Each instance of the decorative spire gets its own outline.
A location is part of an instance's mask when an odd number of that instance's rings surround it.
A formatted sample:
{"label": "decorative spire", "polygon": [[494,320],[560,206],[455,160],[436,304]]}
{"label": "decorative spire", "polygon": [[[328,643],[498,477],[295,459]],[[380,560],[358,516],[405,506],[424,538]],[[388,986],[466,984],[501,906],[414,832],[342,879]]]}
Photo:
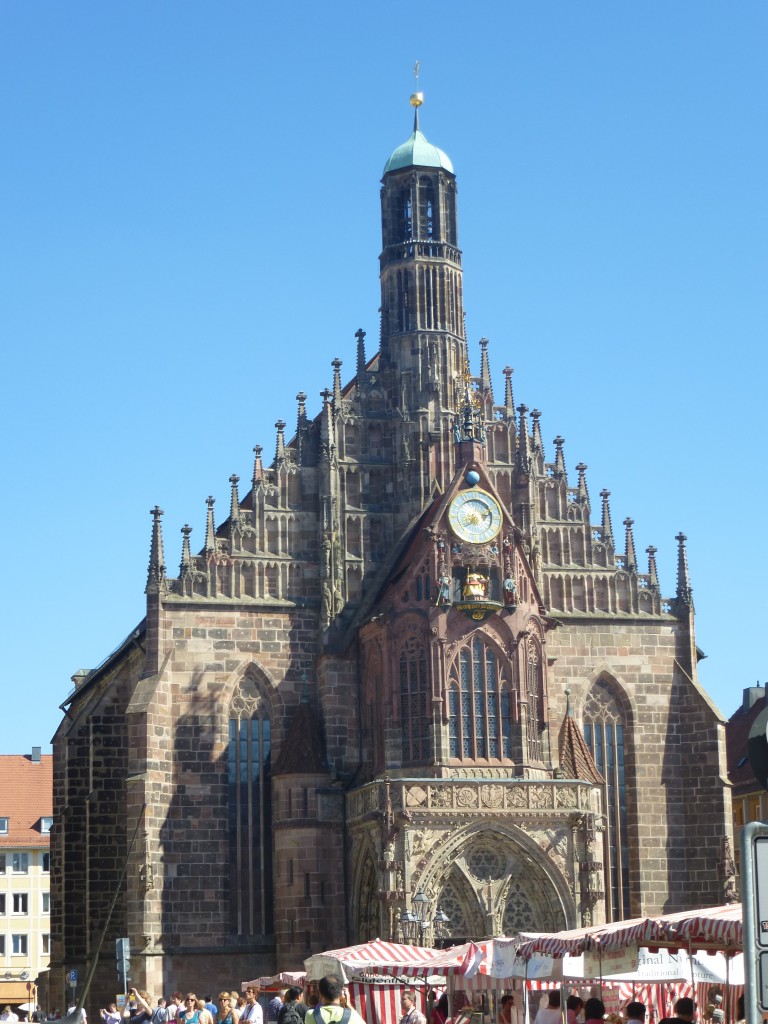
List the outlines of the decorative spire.
{"label": "decorative spire", "polygon": [[517,409],[519,415],[518,446],[516,459],[518,468],[527,473],[530,469],[529,438],[526,417],[529,408],[522,403]]}
{"label": "decorative spire", "polygon": [[625,539],[625,568],[629,571],[636,571],[637,565],[633,532],[632,528],[634,524],[634,520],[628,517],[623,522],[626,530]]}
{"label": "decorative spire", "polygon": [[232,474],[229,479],[231,486],[230,524],[232,525],[239,521],[240,513],[240,509],[238,489],[239,477],[237,474]]}
{"label": "decorative spire", "polygon": [[508,421],[514,422],[515,414],[513,391],[512,378],[514,372],[513,368],[506,366],[503,371],[505,378],[505,395],[504,399],[505,417]]}
{"label": "decorative spire", "polygon": [[675,538],[678,543],[678,558],[677,581],[676,602],[679,608],[689,611],[693,609],[692,592],[690,581],[686,547],[685,545],[687,538],[683,533],[679,533]]}
{"label": "decorative spire", "polygon": [[655,556],[657,552],[657,548],[653,546],[649,546],[646,550],[648,556],[648,574],[650,578],[650,587],[658,592],[659,590],[659,584],[656,560]]}
{"label": "decorative spire", "polygon": [[257,445],[253,447],[254,457],[254,466],[253,471],[252,484],[255,490],[257,484],[263,483],[264,475],[262,460],[262,446]]}
{"label": "decorative spire", "polygon": [[285,464],[285,447],[284,432],[286,424],[281,418],[274,424],[277,431],[275,462],[275,467],[278,468]]}
{"label": "decorative spire", "polygon": [[306,393],[300,391],[296,396],[298,404],[296,439],[296,451],[297,461],[299,465],[303,464],[304,449],[305,443],[305,436],[308,425],[306,410],[306,401],[307,397]]}
{"label": "decorative spire", "polygon": [[455,416],[453,425],[454,441],[457,445],[467,441],[475,442],[484,445],[486,441],[485,421],[477,392],[474,390],[468,361],[466,361],[460,391],[461,396],[458,400],[458,410]]}
{"label": "decorative spire", "polygon": [[365,373],[367,364],[365,352],[365,341],[366,333],[361,327],[355,334],[357,341],[357,347],[356,370],[358,380],[362,380]]}
{"label": "decorative spire", "polygon": [[531,410],[531,417],[533,422],[532,437],[532,441],[533,451],[543,455],[544,451],[540,425],[541,410],[536,409]]}
{"label": "decorative spire", "polygon": [[165,513],[156,505],[150,512],[153,518],[150,555],[146,593],[158,593],[165,588],[166,570],[164,559],[162,531],[161,518]]}
{"label": "decorative spire", "polygon": [[214,516],[213,508],[215,501],[214,496],[209,496],[206,500],[207,509],[206,524],[205,550],[206,554],[214,554],[216,546]]}
{"label": "decorative spire", "polygon": [[579,463],[576,467],[579,474],[577,486],[577,500],[584,504],[589,504],[589,497],[585,474],[588,467],[583,463]]}
{"label": "decorative spire", "polygon": [[420,61],[416,61],[414,67],[414,74],[416,90],[410,97],[410,103],[414,110],[414,132],[419,130],[419,107],[423,104],[424,96],[423,92],[418,91],[419,77]]}
{"label": "decorative spire", "polygon": [[332,408],[331,404],[332,392],[326,388],[320,393],[323,403],[320,420],[320,440],[321,446],[327,456],[330,456],[331,450],[334,446],[334,437],[332,413]]}
{"label": "decorative spire", "polygon": [[331,364],[333,368],[333,400],[335,410],[339,412],[342,398],[341,379],[340,369],[342,365],[342,360],[337,357],[332,360]]}
{"label": "decorative spire", "polygon": [[556,451],[555,455],[554,476],[558,478],[566,478],[566,470],[563,450],[564,438],[559,435],[553,441]]}
{"label": "decorative spire", "polygon": [[613,544],[614,540],[612,530],[612,525],[609,501],[610,491],[603,489],[600,493],[602,500],[602,511],[601,540],[605,543]]}
{"label": "decorative spire", "polygon": [[481,371],[480,375],[481,381],[481,387],[484,395],[489,395],[493,400],[493,391],[489,364],[488,351],[488,339],[484,337],[480,339],[481,357]]}
{"label": "decorative spire", "polygon": [[180,566],[180,578],[184,578],[191,570],[192,560],[190,542],[190,536],[193,529],[186,523],[181,529],[183,539],[182,552]]}

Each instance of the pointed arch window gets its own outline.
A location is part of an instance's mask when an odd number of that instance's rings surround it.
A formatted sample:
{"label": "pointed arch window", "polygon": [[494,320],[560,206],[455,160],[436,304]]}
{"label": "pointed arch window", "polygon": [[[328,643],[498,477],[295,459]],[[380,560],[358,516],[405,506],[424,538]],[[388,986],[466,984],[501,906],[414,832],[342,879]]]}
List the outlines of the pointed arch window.
{"label": "pointed arch window", "polygon": [[423,176],[419,181],[420,229],[420,235],[423,240],[430,240],[437,234],[437,222],[434,184],[429,177]]}
{"label": "pointed arch window", "polygon": [[452,758],[467,760],[512,757],[512,695],[507,669],[502,665],[495,649],[477,637],[459,651],[451,669],[449,692],[449,753]]}
{"label": "pointed arch window", "polygon": [[402,757],[403,763],[428,761],[431,756],[430,727],[430,710],[428,696],[427,666],[426,647],[420,639],[414,636],[407,639],[401,651],[399,664],[400,680],[400,709],[402,728]]}
{"label": "pointed arch window", "polygon": [[542,746],[543,722],[543,681],[541,659],[541,652],[537,644],[529,639],[526,648],[526,659],[525,670],[526,674],[527,718],[527,753],[529,762],[540,762],[545,758]]}
{"label": "pointed arch window", "polygon": [[588,694],[584,711],[584,737],[604,781],[604,809],[608,819],[606,839],[606,874],[610,887],[609,907],[613,920],[620,920],[630,916],[630,886],[627,811],[627,791],[625,771],[625,717],[620,703],[609,682],[604,679],[598,679]]}
{"label": "pointed arch window", "polygon": [[232,930],[238,935],[267,935],[273,933],[271,764],[271,725],[268,704],[253,680],[245,678],[230,705],[228,756],[230,891],[230,918]]}

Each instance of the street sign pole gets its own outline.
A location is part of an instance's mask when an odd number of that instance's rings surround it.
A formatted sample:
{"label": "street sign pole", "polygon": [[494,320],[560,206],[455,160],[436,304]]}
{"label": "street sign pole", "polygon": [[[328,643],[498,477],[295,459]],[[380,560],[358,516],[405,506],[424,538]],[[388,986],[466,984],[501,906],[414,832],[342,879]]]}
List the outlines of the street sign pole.
{"label": "street sign pole", "polygon": [[747,1024],[762,1024],[764,1013],[768,1013],[768,822],[751,822],[743,827],[741,836],[742,902],[745,977],[745,1014]]}

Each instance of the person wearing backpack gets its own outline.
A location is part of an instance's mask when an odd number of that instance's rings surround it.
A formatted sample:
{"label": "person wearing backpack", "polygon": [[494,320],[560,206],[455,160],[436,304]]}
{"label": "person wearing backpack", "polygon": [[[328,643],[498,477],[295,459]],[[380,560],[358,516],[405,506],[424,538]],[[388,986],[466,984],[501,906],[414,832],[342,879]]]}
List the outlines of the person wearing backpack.
{"label": "person wearing backpack", "polygon": [[169,1012],[166,1005],[166,1001],[164,997],[159,997],[157,1001],[157,1006],[152,1013],[151,1024],[168,1024],[169,1018]]}
{"label": "person wearing backpack", "polygon": [[277,1024],[304,1024],[304,1020],[308,1010],[303,1000],[303,994],[302,990],[296,987],[291,987],[286,990],[283,1004],[279,1012],[277,1020]]}
{"label": "person wearing backpack", "polygon": [[343,983],[337,975],[329,975],[320,979],[318,986],[320,997],[320,1003],[305,1014],[305,1024],[365,1024],[363,1018],[351,1007],[341,1005],[341,999],[343,992]]}

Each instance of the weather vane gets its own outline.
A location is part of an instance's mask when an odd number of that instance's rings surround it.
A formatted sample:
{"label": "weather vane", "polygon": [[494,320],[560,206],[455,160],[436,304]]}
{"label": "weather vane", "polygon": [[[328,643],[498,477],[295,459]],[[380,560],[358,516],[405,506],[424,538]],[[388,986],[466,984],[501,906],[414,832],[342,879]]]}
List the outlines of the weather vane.
{"label": "weather vane", "polygon": [[423,104],[423,92],[418,91],[419,79],[420,61],[416,60],[413,71],[415,80],[416,91],[411,95],[410,102],[413,107],[418,108]]}

